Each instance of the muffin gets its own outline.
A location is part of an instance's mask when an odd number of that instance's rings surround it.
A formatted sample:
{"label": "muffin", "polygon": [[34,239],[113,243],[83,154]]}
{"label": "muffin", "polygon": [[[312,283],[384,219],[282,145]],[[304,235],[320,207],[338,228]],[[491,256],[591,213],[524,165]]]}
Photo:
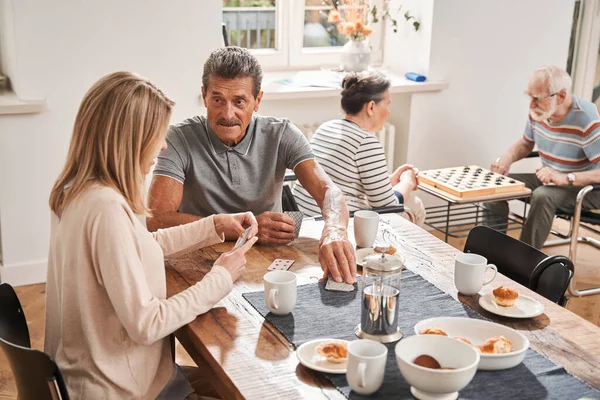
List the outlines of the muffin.
{"label": "muffin", "polygon": [[501,354],[508,353],[512,352],[512,342],[504,337],[502,336],[493,337],[488,339],[480,346],[478,346],[482,354]]}
{"label": "muffin", "polygon": [[347,345],[344,343],[339,343],[333,342],[329,343],[327,342],[319,345],[316,350],[320,355],[325,357],[329,362],[338,363],[344,363],[347,359]]}
{"label": "muffin", "polygon": [[428,334],[437,335],[448,336],[448,335],[443,329],[435,327],[431,327],[433,328],[426,328],[424,329],[419,333],[424,334]]}
{"label": "muffin", "polygon": [[501,286],[493,290],[493,294],[495,302],[500,306],[505,307],[509,307],[513,306],[519,295],[517,291],[513,289],[508,287]]}

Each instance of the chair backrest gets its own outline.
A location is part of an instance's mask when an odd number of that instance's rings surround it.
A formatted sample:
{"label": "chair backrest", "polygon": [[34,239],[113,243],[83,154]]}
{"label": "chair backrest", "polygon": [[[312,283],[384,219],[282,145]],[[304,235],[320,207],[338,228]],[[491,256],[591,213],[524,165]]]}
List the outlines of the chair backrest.
{"label": "chair backrest", "polygon": [[11,285],[3,282],[0,286],[0,346],[6,355],[16,380],[19,400],[38,399],[69,399],[68,393],[61,374],[54,360],[46,354],[40,351],[31,349],[29,332],[25,316],[20,302],[16,293]]}
{"label": "chair backrest", "polygon": [[566,305],[566,298],[564,295],[573,276],[574,267],[571,260],[567,257],[558,255],[559,256],[549,256],[535,267],[530,280],[530,288],[550,300],[564,306]]}
{"label": "chair backrest", "polygon": [[293,194],[291,189],[289,185],[283,185],[282,192],[282,209],[284,212],[287,211],[299,211],[299,208],[296,202]]}
{"label": "chair backrest", "polygon": [[46,354],[40,351],[16,345],[0,338],[0,346],[6,355],[14,375],[20,400],[39,400],[70,399],[62,376],[54,360]]}
{"label": "chair backrest", "polygon": [[564,304],[564,294],[572,277],[573,264],[566,256],[549,256],[534,247],[486,226],[477,226],[470,231],[463,251],[479,254],[487,258],[489,263],[496,265],[499,272],[513,280],[533,290],[552,301],[560,304]]}
{"label": "chair backrest", "polygon": [[229,42],[228,38],[227,27],[225,23],[222,23],[222,31],[223,43],[225,47],[229,46]]}
{"label": "chair backrest", "polygon": [[464,249],[465,252],[472,252],[483,256],[487,258],[489,263],[496,265],[498,271],[513,280],[525,286],[529,287],[530,278],[535,266],[548,257],[543,252],[518,240],[486,226],[478,226],[470,230]]}
{"label": "chair backrest", "polygon": [[14,290],[9,283],[4,283],[0,285],[0,337],[6,341],[24,347],[30,347],[30,339],[29,332],[25,316],[19,300]]}

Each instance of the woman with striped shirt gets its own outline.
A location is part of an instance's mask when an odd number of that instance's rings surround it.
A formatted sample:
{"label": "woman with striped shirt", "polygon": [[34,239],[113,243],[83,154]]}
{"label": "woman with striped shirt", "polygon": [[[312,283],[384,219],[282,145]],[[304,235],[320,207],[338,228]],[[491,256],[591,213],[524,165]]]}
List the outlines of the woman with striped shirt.
{"label": "woman with striped shirt", "polygon": [[[326,122],[319,127],[311,139],[311,144],[316,159],[333,181],[343,192],[350,211],[403,204],[415,212],[417,225],[423,225],[425,213],[421,200],[412,193],[417,187],[417,170],[411,165],[404,165],[395,170],[393,174],[388,175],[384,149],[374,134],[381,130],[390,113],[389,106],[391,102],[390,81],[378,72],[349,73],[342,82],[341,105],[345,113],[344,119],[338,119]],[[319,207],[307,191],[298,182],[294,188],[294,196],[299,208],[305,215],[313,216],[321,213]]]}

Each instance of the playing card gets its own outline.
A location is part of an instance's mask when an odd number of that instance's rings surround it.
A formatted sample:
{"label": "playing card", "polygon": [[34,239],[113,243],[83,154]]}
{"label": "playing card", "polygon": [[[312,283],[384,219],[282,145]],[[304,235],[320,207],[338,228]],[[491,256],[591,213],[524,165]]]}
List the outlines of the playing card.
{"label": "playing card", "polygon": [[275,259],[272,264],[267,269],[273,271],[278,270],[288,270],[295,261],[296,260],[276,259]]}
{"label": "playing card", "polygon": [[333,278],[332,276],[329,276],[326,284],[325,289],[331,291],[339,291],[350,292],[355,290],[356,289],[355,285],[353,285],[343,282],[336,282]]}
{"label": "playing card", "polygon": [[251,230],[251,227],[248,227],[240,237],[239,237],[234,246],[234,250],[244,245],[247,240]]}
{"label": "playing card", "polygon": [[293,219],[294,219],[295,224],[294,229],[295,233],[295,237],[298,237],[300,232],[301,227],[304,216],[303,212],[299,211],[286,211],[285,214],[289,216]]}

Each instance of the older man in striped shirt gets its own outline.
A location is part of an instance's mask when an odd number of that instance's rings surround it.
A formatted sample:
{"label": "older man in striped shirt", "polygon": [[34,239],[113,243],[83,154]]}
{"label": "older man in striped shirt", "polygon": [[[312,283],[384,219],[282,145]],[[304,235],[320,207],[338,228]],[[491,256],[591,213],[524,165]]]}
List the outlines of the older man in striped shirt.
{"label": "older man in striped shirt", "polygon": [[[530,202],[531,207],[521,235],[521,240],[537,248],[541,248],[548,237],[557,210],[574,211],[576,196],[581,187],[591,183],[598,183],[600,163],[600,119],[598,108],[592,103],[571,94],[572,81],[567,72],[559,67],[545,66],[535,70],[529,80],[527,94],[530,98],[530,112],[523,136],[490,167],[493,171],[503,174],[507,174],[512,163],[525,157],[537,146],[543,167],[537,170],[535,174],[511,174],[510,176],[524,182],[532,191]],[[584,209],[600,209],[600,193],[591,193],[586,197],[583,205]],[[509,210],[507,202],[498,202],[485,205],[492,211],[507,219]]]}

